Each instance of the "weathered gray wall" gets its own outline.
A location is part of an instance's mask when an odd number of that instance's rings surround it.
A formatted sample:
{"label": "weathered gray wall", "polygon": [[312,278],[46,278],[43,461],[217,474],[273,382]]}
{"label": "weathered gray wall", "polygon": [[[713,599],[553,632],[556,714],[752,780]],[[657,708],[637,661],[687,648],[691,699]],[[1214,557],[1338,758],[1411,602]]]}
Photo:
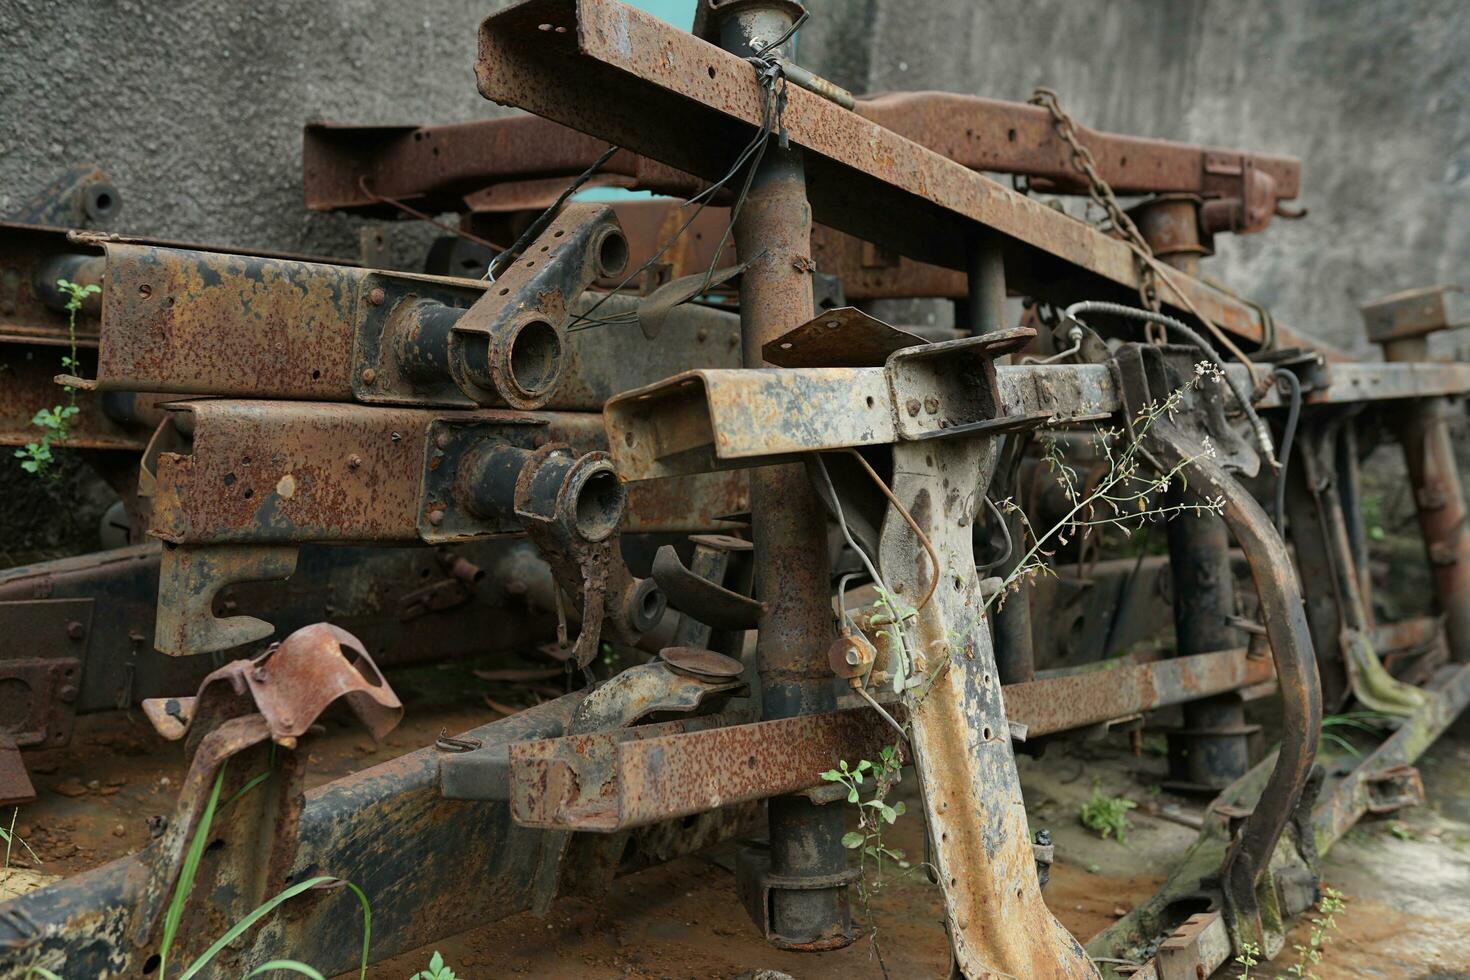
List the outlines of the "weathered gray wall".
{"label": "weathered gray wall", "polygon": [[[1360,333],[1354,304],[1366,296],[1439,280],[1463,281],[1470,248],[1470,5],[1460,0],[1237,0],[1113,0],[1107,4],[1043,0],[816,0],[802,59],[859,91],[935,88],[1023,100],[1037,83],[1052,85],[1079,121],[1104,128],[1292,153],[1304,158],[1306,222],[1276,222],[1265,235],[1225,242],[1211,272],[1274,308],[1284,321],[1347,345]],[[305,214],[300,205],[300,125],[313,117],[368,122],[445,122],[486,116],[498,111],[476,95],[471,72],[477,21],[498,4],[492,0],[223,0],[153,3],[122,0],[0,0],[0,214],[69,163],[93,160],[111,170],[127,201],[119,227],[140,234],[276,249],[355,255],[357,226],[348,218]]]}

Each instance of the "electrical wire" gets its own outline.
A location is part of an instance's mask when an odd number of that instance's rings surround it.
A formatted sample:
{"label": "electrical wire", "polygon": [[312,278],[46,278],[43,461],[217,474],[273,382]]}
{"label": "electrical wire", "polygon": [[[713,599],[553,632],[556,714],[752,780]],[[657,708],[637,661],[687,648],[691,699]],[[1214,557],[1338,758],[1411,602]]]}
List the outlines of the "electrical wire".
{"label": "electrical wire", "polygon": [[607,149],[586,169],[573,180],[545,210],[529,225],[509,248],[502,251],[492,260],[484,278],[493,283],[504,268],[544,231],[567,200],[597,172],[620,148],[610,144]]}
{"label": "electrical wire", "polygon": [[376,202],[390,205],[417,219],[432,225],[463,239],[498,252],[502,249],[496,244],[462,229],[444,223],[429,215],[394,198],[379,194],[368,187],[365,176],[358,177],[358,188],[362,193]]}
{"label": "electrical wire", "polygon": [[917,538],[926,551],[933,565],[933,572],[929,589],[915,608],[916,612],[923,609],[931,599],[938,586],[939,571],[941,566],[937,553],[931,542],[904,505],[861,454],[854,449],[845,450],[855,457],[884,495],[914,532]]}
{"label": "electrical wire", "polygon": [[749,164],[744,181],[730,209],[730,215],[696,295],[703,293],[713,278],[718,260],[730,238],[770,139],[780,129],[786,98],[786,81],[774,51],[792,37],[806,22],[810,12],[805,12],[777,40],[762,49],[762,54],[745,59],[756,68],[758,82],[763,92],[761,123],[754,137],[742,150],[729,170],[718,181],[686,201],[680,206],[698,205],[685,221],[655,253],[594,304],[585,314],[574,314],[568,330],[579,330],[606,324],[636,322],[639,316],[636,311],[600,318],[593,316],[610,296],[619,292],[659,260],[693,223],[708,204],[711,197]]}
{"label": "electrical wire", "polygon": [[1279,466],[1275,457],[1270,430],[1256,412],[1252,401],[1226,369],[1224,362],[1199,333],[1175,318],[1152,311],[1116,303],[1100,301],[1084,301],[1070,305],[1063,315],[1075,320],[1083,313],[1100,313],[1160,324],[1181,334],[1194,346],[1198,348],[1203,356],[1219,369],[1221,375],[1243,409],[1255,433],[1259,445],[1273,469]]}
{"label": "electrical wire", "polygon": [[1285,499],[1289,461],[1302,404],[1301,385],[1294,373],[1284,368],[1277,368],[1274,374],[1279,389],[1284,383],[1289,389],[1290,400],[1283,435],[1279,460],[1280,466],[1276,476],[1273,520],[1278,534],[1284,534],[1285,516]]}
{"label": "electrical wire", "polygon": [[1002,532],[1005,542],[1005,551],[1001,556],[987,563],[977,566],[977,574],[982,574],[997,566],[1002,565],[1010,559],[1014,552],[1014,542],[1008,525],[1008,521],[998,507],[987,494],[984,499]]}

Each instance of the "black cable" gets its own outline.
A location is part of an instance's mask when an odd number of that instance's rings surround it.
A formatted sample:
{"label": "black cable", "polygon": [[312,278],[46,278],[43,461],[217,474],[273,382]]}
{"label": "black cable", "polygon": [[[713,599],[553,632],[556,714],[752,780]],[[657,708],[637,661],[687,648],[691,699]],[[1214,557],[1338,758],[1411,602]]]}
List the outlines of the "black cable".
{"label": "black cable", "polygon": [[1290,400],[1279,455],[1279,469],[1276,475],[1276,481],[1273,520],[1278,534],[1284,534],[1287,469],[1295,433],[1298,424],[1302,401],[1301,385],[1294,373],[1287,369],[1278,367],[1273,373],[1279,388],[1284,384],[1289,388]]}
{"label": "black cable", "polygon": [[[774,42],[763,49],[761,54],[747,59],[756,69],[758,83],[763,91],[761,124],[755,136],[742,150],[727,173],[708,188],[686,201],[683,206],[698,202],[698,207],[653,255],[595,303],[585,314],[575,314],[567,330],[580,330],[595,326],[636,320],[636,313],[596,319],[593,314],[614,294],[619,292],[663,256],[690,226],[708,204],[709,198],[749,164],[744,182],[731,208],[729,218],[706,271],[701,293],[712,279],[719,257],[731,235],[771,136],[778,130],[785,103],[785,80],[778,61],[770,54],[791,38],[806,22],[810,12],[805,13]],[[782,90],[777,90],[778,79]]]}
{"label": "black cable", "polygon": [[610,146],[563,190],[556,200],[533,221],[509,248],[494,257],[489,265],[485,278],[494,281],[500,272],[528,245],[542,233],[568,198],[590,179],[619,149],[615,144]]}

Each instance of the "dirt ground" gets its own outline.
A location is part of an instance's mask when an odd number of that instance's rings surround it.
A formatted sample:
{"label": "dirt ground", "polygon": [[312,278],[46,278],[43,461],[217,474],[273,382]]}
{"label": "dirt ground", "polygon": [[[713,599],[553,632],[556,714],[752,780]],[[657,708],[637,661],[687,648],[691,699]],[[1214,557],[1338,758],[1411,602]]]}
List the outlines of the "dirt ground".
{"label": "dirt ground", "polygon": [[[871,921],[877,929],[843,951],[816,955],[780,952],[761,941],[736,898],[731,844],[622,879],[602,901],[562,900],[546,920],[526,914],[476,929],[376,965],[367,974],[375,980],[401,980],[424,968],[436,948],[459,977],[625,978],[737,978],[775,970],[805,980],[917,977],[945,977],[947,958],[938,891],[919,870],[887,868],[871,892]],[[1322,980],[1357,978],[1470,980],[1470,719],[1464,719],[1420,761],[1430,805],[1361,824],[1326,857],[1325,881],[1347,894],[1349,903],[1316,974]],[[1044,897],[1064,925],[1085,941],[1153,891],[1196,833],[1173,818],[1199,812],[1204,802],[1155,790],[1165,770],[1163,757],[1148,751],[1135,758],[1123,736],[1101,742],[1053,745],[1042,760],[1020,760],[1033,828],[1051,829],[1058,856]],[[97,866],[148,841],[147,817],[168,812],[182,771],[181,749],[154,736],[140,713],[81,718],[72,746],[28,756],[41,799],[21,809],[15,828],[36,853],[13,849],[9,879],[0,881],[0,896],[39,875],[65,875]],[[358,732],[334,729],[310,742],[311,782],[327,781],[429,743],[442,727],[460,731],[496,716],[479,698],[485,691],[501,702],[512,699],[454,665],[391,677],[411,708],[403,724],[379,747]],[[1135,799],[1126,842],[1099,839],[1078,822],[1077,811],[1096,781],[1103,791]],[[890,843],[914,857],[922,853],[922,823],[911,773],[897,790],[910,809],[889,832]],[[1297,961],[1289,951],[1251,976],[1277,977]],[[309,961],[310,950],[282,951]],[[1305,924],[1291,941],[1305,942]]]}

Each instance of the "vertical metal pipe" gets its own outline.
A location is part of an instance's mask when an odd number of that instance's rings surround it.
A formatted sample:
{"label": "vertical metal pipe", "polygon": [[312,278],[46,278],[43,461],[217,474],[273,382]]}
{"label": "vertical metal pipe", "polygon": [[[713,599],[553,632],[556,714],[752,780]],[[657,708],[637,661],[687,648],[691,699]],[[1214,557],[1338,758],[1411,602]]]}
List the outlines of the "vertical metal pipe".
{"label": "vertical metal pipe", "polygon": [[[1235,613],[1235,593],[1229,553],[1229,534],[1225,521],[1217,516],[1183,514],[1167,523],[1178,656],[1186,656],[1227,649],[1237,644],[1237,632],[1228,622]],[[1241,697],[1232,693],[1188,703],[1183,707],[1184,731],[1169,735],[1169,754],[1173,780],[1200,788],[1221,789],[1245,773],[1250,767],[1248,732]],[[1171,504],[1185,503],[1180,490],[1172,495]]]}
{"label": "vertical metal pipe", "polygon": [[[978,240],[971,246],[967,259],[967,302],[968,326],[973,336],[998,330],[1005,326],[1006,283],[1002,248],[998,236],[988,235]],[[994,635],[997,670],[1002,685],[1035,680],[1035,670],[1029,590],[1024,584],[1003,603],[994,618]],[[1018,546],[997,572],[1002,578],[1010,577],[1025,551]],[[1006,517],[1012,541],[1022,541],[1022,528],[1019,513]],[[1010,474],[1000,474],[1004,492],[1015,492]]]}
{"label": "vertical metal pipe", "polygon": [[[835,689],[825,650],[836,635],[832,616],[826,514],[800,464],[765,467],[751,472],[755,596],[764,604],[756,645],[764,717],[769,719],[834,709]],[[741,276],[740,307],[744,367],[766,367],[761,352],[763,344],[814,317],[810,253],[811,216],[800,149],[781,147],[773,137],[766,147],[733,230],[738,254],[757,257]],[[841,844],[845,816],[840,806],[819,806],[798,795],[769,800],[770,862],[770,932],[780,946],[829,950],[852,942],[846,886],[847,855]],[[789,6],[744,6],[720,24],[721,46],[742,56],[759,53],[793,24]]]}
{"label": "vertical metal pipe", "polygon": [[1437,603],[1445,618],[1445,628],[1452,660],[1462,663],[1470,662],[1470,521],[1449,429],[1450,402],[1443,398],[1429,398],[1408,403],[1401,414],[1400,436],[1414,493],[1420,527],[1431,569]]}

